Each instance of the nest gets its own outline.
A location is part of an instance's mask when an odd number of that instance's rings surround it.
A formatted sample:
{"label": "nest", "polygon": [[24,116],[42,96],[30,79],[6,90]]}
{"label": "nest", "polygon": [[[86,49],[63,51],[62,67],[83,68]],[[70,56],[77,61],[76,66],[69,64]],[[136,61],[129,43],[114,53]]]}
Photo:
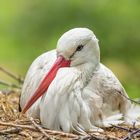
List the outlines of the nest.
{"label": "nest", "polygon": [[[0,84],[9,87],[8,89],[4,91],[0,91],[0,140],[44,140],[48,139],[53,140],[57,139],[58,140],[68,140],[72,139],[77,140],[118,140],[128,140],[133,139],[140,140],[140,126],[136,128],[135,124],[132,126],[125,125],[117,126],[112,125],[114,126],[103,130],[105,131],[101,133],[97,132],[81,134],[77,134],[65,133],[61,131],[47,130],[49,129],[42,128],[40,121],[32,118],[27,118],[27,116],[22,114],[19,111],[19,103],[20,89],[23,82],[23,80],[21,77],[17,76],[14,74],[1,67],[0,66],[0,71],[1,71],[15,80],[18,81],[19,85],[15,85],[15,84],[3,81],[0,80]],[[16,88],[17,90],[14,89]]]}
{"label": "nest", "polygon": [[80,140],[93,139],[106,140],[110,139],[111,140],[117,140],[121,139],[128,140],[133,138],[134,139],[140,139],[140,127],[136,127],[135,125],[132,127],[123,125],[121,126],[113,126],[104,130],[104,132],[100,133],[99,132],[91,133],[83,135],[66,133],[58,131],[50,130],[42,128],[39,120],[35,120],[32,118],[28,118],[24,115],[19,112],[19,102],[20,90],[12,91],[14,90],[11,90],[7,91],[0,91],[0,139],[7,140],[5,139],[12,140],[12,139],[16,140],[20,139],[21,140],[27,139],[28,140],[32,140],[56,139],[67,139],[76,139],[74,140],[82,139]]}

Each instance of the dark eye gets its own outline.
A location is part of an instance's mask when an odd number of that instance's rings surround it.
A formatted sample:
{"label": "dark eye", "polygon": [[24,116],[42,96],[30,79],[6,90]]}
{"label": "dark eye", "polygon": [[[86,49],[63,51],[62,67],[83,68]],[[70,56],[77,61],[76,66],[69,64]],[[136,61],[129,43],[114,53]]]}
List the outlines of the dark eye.
{"label": "dark eye", "polygon": [[83,45],[79,45],[76,50],[77,51],[81,51],[82,50],[84,46]]}

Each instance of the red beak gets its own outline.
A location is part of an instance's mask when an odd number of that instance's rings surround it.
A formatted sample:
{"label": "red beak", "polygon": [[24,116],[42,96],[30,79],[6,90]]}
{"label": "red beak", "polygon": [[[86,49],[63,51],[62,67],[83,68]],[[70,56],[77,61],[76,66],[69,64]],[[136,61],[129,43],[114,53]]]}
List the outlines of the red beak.
{"label": "red beak", "polygon": [[66,60],[63,56],[59,56],[56,60],[54,64],[46,75],[44,79],[42,81],[38,88],[35,92],[31,97],[24,107],[22,111],[22,113],[25,113],[36,101],[39,97],[43,95],[45,91],[47,91],[48,88],[51,83],[55,77],[59,68],[64,67],[69,67],[70,65],[70,60]]}

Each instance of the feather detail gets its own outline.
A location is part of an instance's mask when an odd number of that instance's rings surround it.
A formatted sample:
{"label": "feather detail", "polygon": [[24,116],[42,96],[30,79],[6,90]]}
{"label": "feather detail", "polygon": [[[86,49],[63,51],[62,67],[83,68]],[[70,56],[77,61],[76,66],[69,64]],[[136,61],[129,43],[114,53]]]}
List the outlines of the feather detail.
{"label": "feather detail", "polygon": [[135,125],[140,125],[140,106],[138,105],[132,104],[130,108],[126,114],[125,117],[125,122],[132,125],[135,123]]}

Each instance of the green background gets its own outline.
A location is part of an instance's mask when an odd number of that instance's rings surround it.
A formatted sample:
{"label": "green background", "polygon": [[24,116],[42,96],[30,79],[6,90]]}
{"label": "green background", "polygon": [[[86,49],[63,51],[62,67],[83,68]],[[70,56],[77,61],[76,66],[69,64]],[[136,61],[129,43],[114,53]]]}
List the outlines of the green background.
{"label": "green background", "polygon": [[[140,97],[140,62],[139,64],[140,58],[140,0],[1,0],[0,3],[0,66],[1,66],[11,71],[24,77],[28,68],[34,59],[42,53],[51,49],[54,49],[59,38],[64,32],[72,28],[79,27],[87,27],[93,30],[99,40],[100,47],[101,51],[101,62],[108,66],[116,75],[122,83],[128,93],[132,98],[136,98]],[[0,72],[0,79],[13,82],[13,80],[9,78]],[[2,89],[6,87],[1,86]]]}

